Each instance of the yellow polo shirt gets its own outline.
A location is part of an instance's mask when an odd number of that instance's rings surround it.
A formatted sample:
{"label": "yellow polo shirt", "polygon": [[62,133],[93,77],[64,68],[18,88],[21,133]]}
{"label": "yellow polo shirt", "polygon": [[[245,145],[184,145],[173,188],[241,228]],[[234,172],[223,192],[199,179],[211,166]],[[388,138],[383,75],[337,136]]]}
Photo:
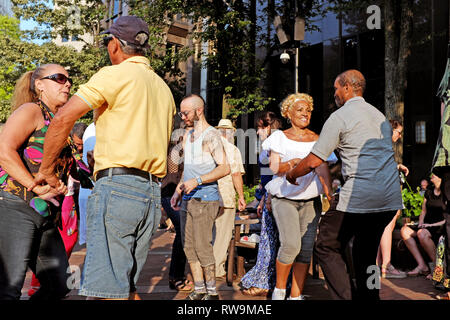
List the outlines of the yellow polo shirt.
{"label": "yellow polo shirt", "polygon": [[82,99],[93,109],[102,107],[105,111],[100,111],[100,115],[96,123],[96,143],[94,151],[95,162],[94,175],[100,170],[112,167],[120,167],[137,168],[149,172],[158,177],[163,177],[166,173],[167,152],[172,126],[173,117],[176,111],[174,100],[168,85],[151,69],[149,60],[142,56],[134,56],[117,65],[108,66],[101,69],[85,84],[81,85],[76,95]]}

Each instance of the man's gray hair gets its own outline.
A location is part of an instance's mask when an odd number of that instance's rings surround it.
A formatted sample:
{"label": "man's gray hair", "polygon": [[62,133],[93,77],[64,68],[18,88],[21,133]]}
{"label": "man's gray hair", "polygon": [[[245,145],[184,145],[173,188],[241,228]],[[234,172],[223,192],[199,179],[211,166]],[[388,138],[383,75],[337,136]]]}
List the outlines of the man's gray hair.
{"label": "man's gray hair", "polygon": [[86,123],[78,122],[76,123],[75,123],[71,131],[71,134],[76,136],[81,139],[83,138],[83,135],[87,127]]}
{"label": "man's gray hair", "polygon": [[366,87],[366,83],[365,79],[363,75],[360,71],[353,69],[345,71],[340,74],[339,74],[337,78],[340,85],[343,86],[348,85],[353,88],[354,91],[359,91],[362,93],[364,93]]}
{"label": "man's gray hair", "polygon": [[[144,55],[145,53],[145,49],[144,47],[135,45],[127,42],[123,40],[119,41],[122,52],[128,55]],[[123,41],[125,44],[124,46],[122,43]]]}

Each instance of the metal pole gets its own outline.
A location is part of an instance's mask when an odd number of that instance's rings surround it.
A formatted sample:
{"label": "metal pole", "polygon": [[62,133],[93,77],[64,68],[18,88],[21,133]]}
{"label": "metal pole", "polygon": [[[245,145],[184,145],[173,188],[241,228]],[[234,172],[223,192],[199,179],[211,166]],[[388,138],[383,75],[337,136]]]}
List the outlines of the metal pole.
{"label": "metal pole", "polygon": [[[295,93],[298,93],[299,91],[299,83],[298,85],[299,78],[298,74],[299,72],[299,68],[298,70],[299,64],[299,48],[296,48],[295,53],[296,57],[295,58]],[[297,4],[295,0],[294,1],[294,9],[295,15],[294,22],[298,14],[297,9]],[[295,27],[295,22],[294,24],[294,29]]]}
{"label": "metal pole", "polygon": [[296,54],[295,61],[295,93],[298,93],[299,91],[299,48],[296,48],[295,56]]}

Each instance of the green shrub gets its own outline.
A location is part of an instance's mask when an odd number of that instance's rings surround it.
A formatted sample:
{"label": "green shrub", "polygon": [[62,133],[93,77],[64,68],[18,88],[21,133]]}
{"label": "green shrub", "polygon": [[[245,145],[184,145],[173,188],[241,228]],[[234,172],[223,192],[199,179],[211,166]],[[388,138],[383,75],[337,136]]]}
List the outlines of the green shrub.
{"label": "green shrub", "polygon": [[422,205],[425,197],[420,194],[420,189],[418,186],[414,192],[406,180],[405,181],[407,188],[402,188],[402,197],[405,209],[402,210],[402,217],[406,217],[414,219],[420,215],[422,210]]}
{"label": "green shrub", "polygon": [[[248,186],[244,184],[243,187],[244,198],[247,204],[251,202],[255,199],[255,193],[259,185],[259,183],[253,186]],[[238,202],[238,196],[236,192],[236,205]]]}

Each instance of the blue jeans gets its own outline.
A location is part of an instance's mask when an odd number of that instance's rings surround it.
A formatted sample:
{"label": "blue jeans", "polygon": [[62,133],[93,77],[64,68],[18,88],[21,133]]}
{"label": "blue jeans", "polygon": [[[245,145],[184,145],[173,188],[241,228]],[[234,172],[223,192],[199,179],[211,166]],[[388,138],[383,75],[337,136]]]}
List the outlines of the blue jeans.
{"label": "blue jeans", "polygon": [[0,190],[0,300],[19,300],[28,267],[32,270],[37,277],[41,285],[38,291],[29,300],[50,300],[61,299],[70,291],[67,285],[67,281],[70,275],[68,260],[62,239],[56,227],[52,221],[42,217],[23,200],[7,192]]}
{"label": "blue jeans", "polygon": [[94,297],[123,299],[129,297],[130,292],[136,291],[135,285],[147,257],[152,234],[156,231],[161,215],[161,207],[160,188],[157,183],[132,175],[117,175],[100,178],[96,183],[87,205],[86,223],[87,227],[86,238],[86,256],[79,294]]}
{"label": "blue jeans", "polygon": [[162,205],[168,217],[173,224],[176,232],[174,241],[172,245],[172,251],[170,267],[169,272],[169,279],[173,280],[177,280],[184,279],[185,277],[186,256],[185,255],[181,239],[180,220],[180,213],[172,208],[170,204],[170,197],[162,197]]}
{"label": "blue jeans", "polygon": [[79,211],[79,244],[82,245],[87,242],[86,241],[86,219],[87,201],[89,196],[91,195],[92,191],[91,189],[80,188],[78,199]]}

